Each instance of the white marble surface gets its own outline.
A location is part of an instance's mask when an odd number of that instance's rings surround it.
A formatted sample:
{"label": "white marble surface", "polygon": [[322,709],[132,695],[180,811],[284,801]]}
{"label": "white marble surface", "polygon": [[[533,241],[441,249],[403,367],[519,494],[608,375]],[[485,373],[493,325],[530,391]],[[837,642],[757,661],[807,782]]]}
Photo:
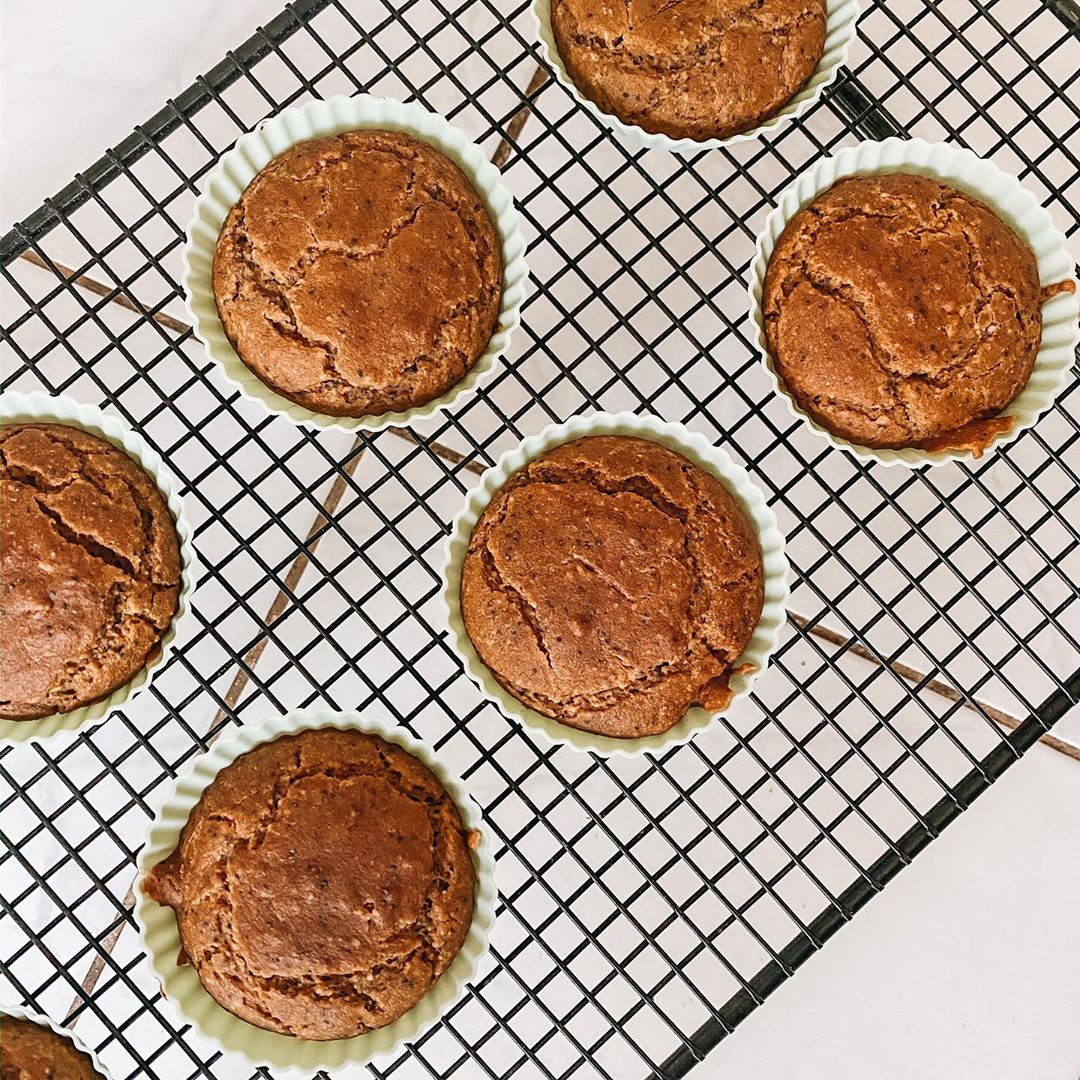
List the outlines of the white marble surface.
{"label": "white marble surface", "polygon": [[101,0],[92,4],[69,0],[5,0],[0,15],[2,166],[0,173],[0,212],[5,225],[22,218],[111,146],[223,57],[224,51],[245,39],[257,25],[269,20],[284,7],[276,0],[229,0],[228,4],[211,2],[131,4],[125,0]]}
{"label": "white marble surface", "polygon": [[[1039,747],[906,871],[816,958],[712,1055],[695,1075],[736,1077],[740,1080],[940,1080],[1078,1080],[1080,1061],[1080,763]],[[4,228],[19,219],[183,87],[280,8],[280,0],[133,4],[120,0],[2,0],[0,46],[2,53],[0,216]],[[1069,729],[1080,732],[1080,722],[1070,717]]]}

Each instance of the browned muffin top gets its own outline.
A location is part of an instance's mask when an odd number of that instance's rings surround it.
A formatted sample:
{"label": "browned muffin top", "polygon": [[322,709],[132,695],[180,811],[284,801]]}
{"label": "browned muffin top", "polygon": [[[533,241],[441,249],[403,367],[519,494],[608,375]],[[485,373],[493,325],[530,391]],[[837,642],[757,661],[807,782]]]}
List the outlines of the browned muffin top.
{"label": "browned muffin top", "polygon": [[551,0],[552,29],[561,59],[577,88],[603,111],[650,132],[695,139],[727,137],[756,127],[783,107],[809,80],[824,53],[826,0]]}
{"label": "browned muffin top", "polygon": [[428,767],[398,746],[362,732],[321,729],[279,738],[253,749],[222,770],[205,791],[189,818],[176,851],[149,873],[142,887],[148,896],[175,909],[183,948],[207,991],[228,1011],[258,1027],[306,1039],[343,1039],[389,1024],[418,1003],[453,960],[465,939],[472,917],[476,887],[469,840],[454,802]]}
{"label": "browned muffin top", "polygon": [[0,1080],[99,1080],[101,1075],[93,1066],[90,1056],[76,1047],[73,1042],[45,1026],[26,1019],[0,1014]]}
{"label": "browned muffin top", "polygon": [[472,367],[492,337],[500,307],[502,266],[499,236],[477,192],[456,164],[426,143],[396,131],[360,130],[298,144],[272,161],[251,182],[221,228],[213,269],[214,290],[223,329],[244,363],[277,393],[314,411],[333,415],[358,416],[408,409],[442,395]]}
{"label": "browned muffin top", "polygon": [[758,623],[763,604],[763,566],[756,534],[748,518],[722,483],[677,453],[642,438],[597,435],[566,443],[527,464],[498,491],[474,528],[462,568],[461,605],[466,630],[481,659],[505,690],[528,706],[567,725],[614,737],[638,737],[667,731],[696,703],[718,711],[730,701],[729,676]]}
{"label": "browned muffin top", "polygon": [[769,353],[789,393],[813,419],[837,436],[868,447],[968,448],[978,455],[998,431],[1009,429],[1013,418],[996,417],[1026,387],[1041,341],[1041,298],[1036,260],[1030,249],[987,205],[929,177],[896,174],[843,179],[789,221],[770,260],[764,284],[763,315]]}
{"label": "browned muffin top", "polygon": [[13,720],[28,720],[72,710],[101,699],[129,681],[156,653],[177,609],[180,578],[179,544],[174,520],[153,478],[122,450],[75,427],[55,424],[11,424],[0,428],[0,502],[4,527],[0,532],[0,717]]}

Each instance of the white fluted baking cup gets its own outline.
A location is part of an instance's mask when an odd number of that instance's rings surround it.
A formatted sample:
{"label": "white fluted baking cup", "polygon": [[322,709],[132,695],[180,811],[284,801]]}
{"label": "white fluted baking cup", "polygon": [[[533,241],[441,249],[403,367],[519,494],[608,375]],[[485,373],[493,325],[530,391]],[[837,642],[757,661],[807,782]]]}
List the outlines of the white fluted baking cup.
{"label": "white fluted baking cup", "polygon": [[111,1074],[105,1069],[97,1055],[74,1031],[60,1026],[43,1014],[28,1009],[22,1006],[0,1004],[0,1028],[2,1028],[2,1017],[9,1017],[26,1020],[48,1028],[62,1038],[72,1043],[75,1048],[88,1056],[94,1068],[104,1080],[111,1080]]}
{"label": "white fluted baking cup", "polygon": [[[515,206],[496,166],[459,130],[421,105],[360,94],[312,101],[264,120],[252,131],[241,137],[207,176],[186,233],[181,276],[187,310],[207,355],[245,395],[295,422],[327,427],[375,431],[420,420],[459,402],[495,369],[498,358],[507,351],[513,330],[518,326],[528,278],[524,243]],[[407,410],[357,417],[335,416],[314,412],[276,393],[245,365],[230,343],[219,318],[213,290],[212,267],[219,234],[227,216],[253,178],[275,158],[302,141],[359,129],[384,129],[405,132],[435,147],[459,166],[478,192],[501,239],[503,275],[501,304],[495,331],[481,355],[463,378],[434,400]]]}
{"label": "white fluted baking cup", "polygon": [[764,572],[764,601],[761,616],[750,640],[734,666],[749,665],[750,670],[733,674],[730,681],[733,699],[746,696],[767,666],[786,620],[789,568],[776,518],[760,490],[729,456],[701,435],[650,415],[595,413],[548,427],[509,451],[484,473],[452,524],[443,572],[443,599],[447,610],[451,644],[474,682],[508,719],[517,720],[555,743],[607,755],[634,756],[646,751],[654,753],[688,742],[696,733],[710,726],[717,714],[695,706],[667,732],[641,738],[619,739],[574,728],[533,710],[502,688],[479,656],[466,631],[460,605],[461,572],[472,531],[486,507],[505,482],[527,464],[561,444],[586,436],[620,435],[644,438],[677,452],[720,481],[727,488],[754,526],[761,550]]}
{"label": "white fluted baking cup", "polygon": [[[320,710],[300,710],[253,725],[246,725],[199,756],[167,792],[150,827],[147,841],[139,855],[134,914],[143,946],[164,993],[181,1018],[224,1049],[241,1055],[252,1064],[309,1076],[316,1071],[341,1069],[394,1053],[402,1043],[416,1039],[460,998],[487,952],[497,896],[491,842],[478,807],[461,780],[447,770],[431,748],[399,726],[376,716]],[[459,953],[423,999],[398,1020],[378,1030],[348,1039],[324,1041],[298,1039],[255,1027],[222,1008],[204,989],[193,966],[176,964],[181,944],[174,912],[145,896],[141,885],[147,873],[175,850],[192,809],[221,769],[254,748],[283,736],[321,728],[362,731],[398,745],[429,768],[455,802],[465,828],[479,833],[479,845],[472,853],[476,875],[476,893],[472,923]]]}
{"label": "white fluted baking cup", "polygon": [[71,732],[100,721],[123,707],[130,699],[149,685],[155,672],[165,664],[176,642],[178,633],[184,630],[196,574],[196,563],[191,527],[184,514],[178,484],[154,449],[137,433],[118,420],[96,408],[63,396],[9,391],[0,396],[0,424],[29,423],[53,423],[77,427],[110,443],[137,461],[154,479],[175,522],[179,543],[181,578],[177,609],[169,628],[161,639],[159,652],[127,683],[102,700],[81,708],[35,720],[20,721],[0,720],[0,742],[40,742],[62,732]]}
{"label": "white fluted baking cup", "polygon": [[728,137],[703,139],[685,138],[675,139],[665,134],[649,132],[637,125],[627,124],[613,114],[603,111],[577,87],[560,56],[551,22],[551,0],[532,0],[531,9],[543,57],[556,78],[582,106],[634,146],[661,149],[683,154],[691,154],[769,135],[810,108],[837,77],[854,39],[860,11],[858,0],[827,0],[826,34],[822,57],[806,85],[773,115],[754,128]]}
{"label": "white fluted baking cup", "polygon": [[[1049,213],[1016,178],[966,149],[923,141],[892,138],[879,142],[864,142],[821,160],[794,181],[771,212],[757,240],[756,251],[749,270],[750,309],[757,344],[775,391],[785,400],[792,415],[833,444],[865,462],[914,467],[973,459],[972,451],[952,449],[931,452],[915,448],[873,449],[835,436],[809,416],[785,389],[766,344],[762,305],[765,273],[776,244],[790,219],[844,176],[898,173],[922,175],[946,183],[977,198],[993,210],[1033,249],[1042,287],[1065,281],[1077,283],[1076,265]],[[1004,411],[1017,419],[1010,431],[994,435],[986,451],[1012,442],[1051,408],[1068,377],[1080,338],[1080,292],[1058,294],[1042,307],[1042,338],[1031,377],[1023,391]]]}

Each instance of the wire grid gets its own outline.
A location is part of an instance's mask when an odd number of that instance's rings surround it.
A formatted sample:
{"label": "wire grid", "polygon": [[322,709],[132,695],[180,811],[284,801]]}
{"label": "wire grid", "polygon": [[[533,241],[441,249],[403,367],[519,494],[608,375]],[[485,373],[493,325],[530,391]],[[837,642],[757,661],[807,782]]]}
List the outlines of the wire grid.
{"label": "wire grid", "polygon": [[[1075,239],[1080,178],[1080,14],[1071,0],[893,0],[867,5],[848,67],[820,105],[773,137],[685,159],[626,148],[545,75],[524,3],[505,13],[491,2],[299,0],[3,240],[4,387],[60,392],[106,407],[143,432],[179,476],[203,568],[188,637],[149,691],[97,729],[61,744],[0,750],[0,992],[75,1023],[117,1077],[238,1077],[251,1072],[178,1023],[145,964],[130,914],[134,858],[164,786],[223,729],[307,704],[383,712],[433,744],[478,798],[497,850],[500,902],[491,955],[473,989],[436,1027],[371,1073],[379,1077],[681,1077],[1080,697],[1080,425],[1076,378],[1036,429],[977,464],[913,471],[864,467],[811,435],[772,395],[749,336],[744,272],[766,212],[799,170],[857,138],[903,132],[966,144],[1022,177]],[[446,644],[438,576],[448,524],[482,469],[527,434],[593,408],[646,410],[705,433],[746,466],[778,512],[795,574],[789,626],[768,674],[708,733],[657,758],[606,759],[540,744],[485,703]],[[361,436],[298,427],[241,398],[206,359],[185,321],[178,284],[179,250],[199,180],[237,136],[268,114],[311,97],[360,91],[419,100],[459,125],[501,164],[524,221],[534,286],[506,367],[472,400],[416,429]]]}

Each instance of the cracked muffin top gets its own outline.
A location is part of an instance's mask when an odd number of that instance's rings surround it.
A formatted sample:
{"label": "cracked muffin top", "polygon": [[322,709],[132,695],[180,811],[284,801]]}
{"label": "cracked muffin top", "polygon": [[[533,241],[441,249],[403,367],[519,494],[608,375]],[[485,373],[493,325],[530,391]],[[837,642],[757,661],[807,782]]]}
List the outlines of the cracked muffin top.
{"label": "cracked muffin top", "polygon": [[131,680],[156,654],[177,610],[180,582],[179,544],[174,520],[153,478],[133,458],[104,440],[70,425],[33,423],[0,427],[0,501],[3,523],[0,538],[0,718],[23,721],[68,712],[101,699]]}
{"label": "cracked muffin top", "polygon": [[475,879],[470,849],[475,837],[465,831],[456,805],[431,770],[400,747],[359,731],[327,728],[281,737],[257,747],[225,767],[206,789],[190,815],[176,851],[149,873],[142,886],[148,897],[175,909],[183,950],[181,962],[192,962],[206,990],[222,1007],[255,1026],[304,1039],[322,1040],[352,1037],[391,1023],[415,1005],[450,965],[465,939],[474,913]]}
{"label": "cracked muffin top", "polygon": [[1040,346],[1042,295],[1035,257],[1028,245],[986,205],[954,188],[920,175],[893,174],[843,179],[789,221],[769,261],[763,292],[763,314],[767,345],[779,377],[800,407],[826,430],[853,443],[874,448],[968,449],[978,456],[998,432],[1010,430],[1014,418],[1000,415],[1026,386]]}
{"label": "cracked muffin top", "polygon": [[76,1047],[74,1043],[44,1025],[23,1018],[1,1015],[0,1020],[0,1080],[95,1080],[100,1080],[101,1075],[94,1067],[89,1055]]}
{"label": "cracked muffin top", "polygon": [[725,138],[754,128],[779,111],[804,86],[818,66],[825,44],[826,0],[551,0],[551,27],[561,59],[577,88],[603,111],[648,132],[693,139]]}
{"label": "cracked muffin top", "polygon": [[360,130],[300,143],[273,160],[253,179],[227,217],[219,237],[213,267],[213,289],[224,331],[243,362],[273,391],[317,413],[355,417],[409,409],[439,397],[460,380],[483,353],[495,329],[501,301],[502,267],[500,238],[477,192],[458,166],[428,144],[396,131]]}
{"label": "cracked muffin top", "polygon": [[526,465],[503,484],[473,529],[462,567],[460,598],[464,626],[477,652],[503,689],[528,706],[569,726],[617,738],[642,737],[667,731],[695,704],[717,712],[730,702],[729,679],[761,616],[764,582],[762,560],[755,529],[724,484],[679,454],[646,439],[621,436],[592,436],[565,443]]}

